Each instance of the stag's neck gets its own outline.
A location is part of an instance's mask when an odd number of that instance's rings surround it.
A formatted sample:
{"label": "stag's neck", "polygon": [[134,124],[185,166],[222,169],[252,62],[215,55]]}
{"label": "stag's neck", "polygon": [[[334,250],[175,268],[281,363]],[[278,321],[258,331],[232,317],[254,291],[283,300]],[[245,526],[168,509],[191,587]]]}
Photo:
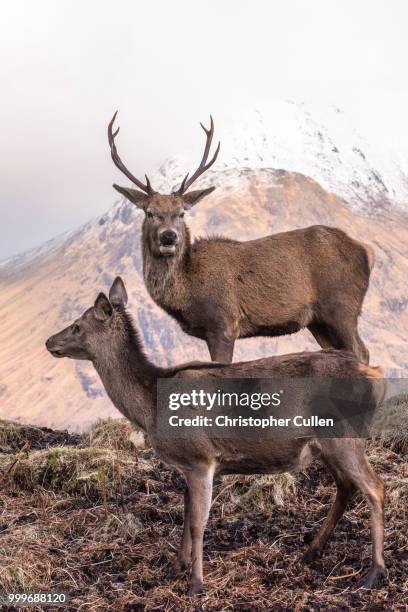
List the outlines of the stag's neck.
{"label": "stag's neck", "polygon": [[168,307],[174,310],[183,310],[188,302],[189,298],[189,284],[187,274],[191,253],[191,241],[188,228],[186,227],[183,243],[177,254],[171,257],[158,257],[152,253],[148,240],[143,239],[143,273],[145,283],[150,295],[155,302],[164,308]]}
{"label": "stag's neck", "polygon": [[160,375],[161,370],[150,363],[138,344],[119,344],[110,348],[105,354],[102,350],[98,358],[94,360],[93,364],[101,379],[107,393],[116,408],[127,418],[138,427],[147,432],[155,424],[155,404],[154,397],[157,379]]}

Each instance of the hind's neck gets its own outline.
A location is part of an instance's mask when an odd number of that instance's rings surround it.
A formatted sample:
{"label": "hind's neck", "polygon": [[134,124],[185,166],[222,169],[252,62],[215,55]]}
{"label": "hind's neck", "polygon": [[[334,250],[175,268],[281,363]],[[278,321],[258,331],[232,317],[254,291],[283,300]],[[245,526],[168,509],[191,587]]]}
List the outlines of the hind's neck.
{"label": "hind's neck", "polygon": [[93,362],[95,368],[99,375],[109,397],[117,409],[127,418],[136,425],[146,431],[155,423],[155,403],[154,398],[157,380],[162,370],[150,362],[144,354],[139,341],[136,335],[136,339],[120,338],[111,344],[108,351],[101,350]]}

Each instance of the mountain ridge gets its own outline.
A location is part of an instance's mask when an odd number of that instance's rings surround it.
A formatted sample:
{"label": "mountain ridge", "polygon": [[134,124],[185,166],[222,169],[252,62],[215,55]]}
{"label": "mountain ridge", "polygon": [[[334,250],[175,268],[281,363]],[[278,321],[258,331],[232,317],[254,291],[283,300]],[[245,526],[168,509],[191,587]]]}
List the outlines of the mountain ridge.
{"label": "mountain ridge", "polygon": [[[86,429],[96,418],[117,415],[90,364],[68,360],[53,360],[45,351],[44,342],[47,337],[67,325],[91,305],[98,292],[107,289],[117,273],[124,278],[129,292],[129,305],[150,358],[162,365],[191,360],[210,360],[205,344],[184,334],[175,323],[152,302],[144,287],[140,247],[141,213],[127,202],[116,203],[108,213],[83,226],[59,245],[53,244],[48,252],[43,250],[13,273],[13,266],[5,267],[0,277],[2,299],[0,333],[0,416],[55,427],[67,427],[74,430]],[[340,226],[355,238],[367,241],[375,248],[376,262],[360,326],[361,333],[372,355],[372,364],[384,364],[388,373],[403,375],[406,371],[404,330],[408,327],[405,299],[408,274],[405,246],[408,242],[408,222],[405,216],[395,212],[369,217],[353,212],[342,200],[327,192],[310,178],[284,171],[246,171],[236,176],[234,184],[218,189],[197,207],[188,221],[194,235],[216,232],[241,240],[318,223]],[[246,360],[272,354],[319,348],[306,331],[291,336],[240,340],[236,343],[235,360]],[[397,292],[394,286],[399,279],[402,284]],[[392,283],[389,271],[394,267]]]}
{"label": "mountain ridge", "polygon": [[[143,283],[140,238],[143,213],[126,201],[117,200],[109,210],[74,230],[60,236],[33,250],[0,262],[0,417],[73,430],[86,429],[96,418],[119,415],[108,399],[91,365],[85,362],[52,359],[43,347],[46,338],[69,324],[92,304],[99,291],[108,289],[114,277],[121,274],[129,292],[129,307],[140,330],[148,355],[160,366],[195,360],[209,361],[209,356],[204,342],[185,335],[174,321],[153,303]],[[327,188],[337,167],[332,158],[337,159],[337,153],[331,152],[331,159],[318,159],[317,166],[326,165],[330,171],[325,186],[318,179],[297,170],[257,167],[252,158],[244,159],[246,142],[244,137],[240,149],[236,147],[235,162],[227,152],[223,163],[212,168],[199,185],[213,184],[218,188],[188,213],[186,218],[193,236],[219,234],[238,240],[249,240],[271,234],[316,224],[340,227],[354,238],[370,244],[374,249],[376,260],[360,323],[360,332],[371,353],[371,364],[384,366],[388,376],[407,376],[406,331],[408,327],[408,215],[402,201],[396,204],[388,177],[381,176],[387,191],[377,187],[366,196],[366,184],[356,192],[350,191],[347,172],[338,179],[344,181],[344,187],[337,192],[336,182]],[[267,355],[305,350],[317,350],[318,346],[306,330],[290,336],[241,340],[236,343],[235,360],[248,360]],[[166,162],[152,178],[154,188],[167,192],[176,186],[191,165],[181,158]],[[305,153],[306,158],[317,154],[320,140],[315,127],[305,131],[312,141]],[[260,152],[262,164],[270,163],[253,137],[252,150]]]}

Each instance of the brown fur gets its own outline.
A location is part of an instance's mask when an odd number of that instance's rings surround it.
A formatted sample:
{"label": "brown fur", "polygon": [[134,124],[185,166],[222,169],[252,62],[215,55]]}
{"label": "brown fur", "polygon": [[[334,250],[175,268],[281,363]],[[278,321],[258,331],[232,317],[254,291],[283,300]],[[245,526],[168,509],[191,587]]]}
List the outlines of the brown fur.
{"label": "brown fur", "polygon": [[183,243],[174,257],[157,257],[151,251],[149,237],[149,223],[145,221],[143,228],[143,249],[144,277],[147,288],[154,301],[176,319],[187,334],[206,340],[212,358],[217,361],[231,362],[235,339],[256,336],[274,336],[291,333],[307,327],[322,347],[351,350],[364,362],[368,362],[368,352],[358,333],[357,324],[369,282],[370,264],[366,248],[340,230],[322,226],[315,226],[246,242],[240,242],[219,238],[202,239],[191,245],[188,229],[183,231]]}

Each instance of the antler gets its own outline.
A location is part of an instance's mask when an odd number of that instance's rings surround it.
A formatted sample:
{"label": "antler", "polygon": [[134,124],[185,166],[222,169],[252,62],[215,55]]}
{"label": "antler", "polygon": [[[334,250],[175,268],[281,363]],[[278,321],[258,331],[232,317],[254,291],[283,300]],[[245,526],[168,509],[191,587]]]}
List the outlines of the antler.
{"label": "antler", "polygon": [[206,134],[206,143],[203,156],[199,166],[192,176],[189,178],[189,173],[186,174],[177,193],[178,195],[182,195],[192,184],[197,178],[205,172],[213,165],[217,158],[220,148],[220,141],[212,158],[208,164],[207,159],[210,151],[214,130],[214,124],[212,116],[210,114],[210,129],[206,129],[202,123],[199,123]]}
{"label": "antler", "polygon": [[108,138],[111,151],[112,160],[119,170],[123,172],[134,184],[142,190],[149,195],[154,193],[149,180],[145,174],[146,181],[146,185],[136,178],[125,166],[118,155],[115,143],[115,138],[119,132],[120,128],[118,127],[115,132],[112,132],[113,125],[117,115],[117,110],[109,124],[108,129]]}

